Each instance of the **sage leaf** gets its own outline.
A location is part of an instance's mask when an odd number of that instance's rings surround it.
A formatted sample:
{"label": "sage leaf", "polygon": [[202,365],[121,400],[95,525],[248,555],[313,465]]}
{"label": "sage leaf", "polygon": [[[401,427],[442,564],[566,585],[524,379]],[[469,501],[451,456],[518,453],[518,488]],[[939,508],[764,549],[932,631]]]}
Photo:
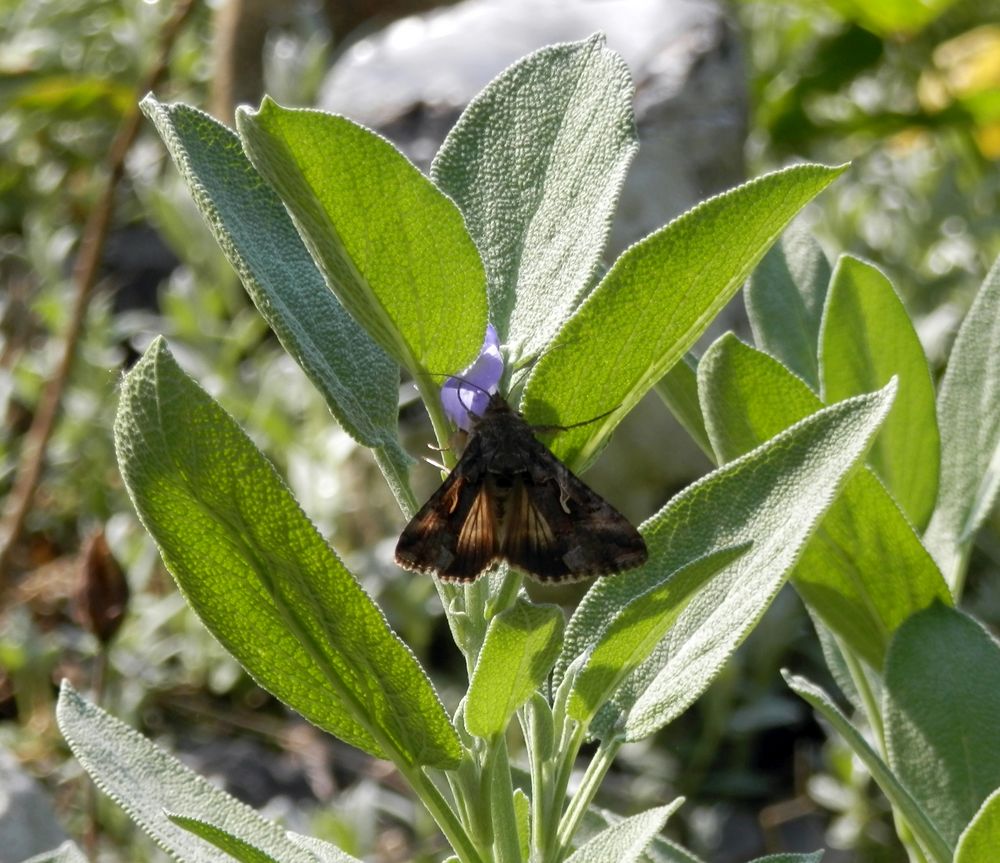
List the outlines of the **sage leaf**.
{"label": "sage leaf", "polygon": [[938,503],[924,537],[953,589],[959,590],[964,579],[965,559],[975,534],[992,509],[1000,486],[1000,262],[999,258],[988,274],[956,337],[938,395],[938,419],[941,431],[941,471]]}
{"label": "sage leaf", "polygon": [[217,863],[220,855],[201,839],[170,819],[169,812],[195,812],[206,824],[225,825],[232,836],[269,857],[292,863],[317,863],[313,856],[290,842],[281,828],[198,775],[134,730],[81,697],[65,680],[61,687],[56,713],[59,728],[77,759],[98,787],[129,813],[131,819],[159,845],[187,863]]}
{"label": "sage leaf", "polygon": [[993,863],[1000,844],[1000,787],[986,800],[959,838],[954,863]]}
{"label": "sage leaf", "polygon": [[670,804],[643,812],[637,815],[626,818],[608,827],[590,839],[566,859],[568,863],[636,863],[657,834],[661,831],[670,815],[679,808],[684,798],[678,798]]}
{"label": "sage leaf", "polygon": [[355,321],[327,287],[277,195],[248,160],[236,135],[222,124],[190,106],[161,104],[150,94],[140,105],[155,125],[212,234],[239,275],[249,296],[283,345],[321,393],[338,422],[359,443],[374,450],[394,487],[405,476],[409,458],[399,444],[397,429],[399,368]]}
{"label": "sage leaf", "polygon": [[465,367],[477,354],[486,332],[487,310],[484,266],[457,207],[388,141],[345,118],[313,110],[285,109],[266,97],[257,112],[242,108],[237,111],[237,127],[251,161],[282,198],[316,264],[344,306],[385,351],[419,380],[453,373]]}
{"label": "sage leaf", "polygon": [[230,417],[181,370],[159,338],[126,377],[115,426],[118,460],[126,486],[142,522],[156,541],[166,565],[203,623],[262,686],[317,725],[375,756],[391,758],[401,765],[456,766],[462,754],[458,737],[422,667],[386,623],[383,615],[307,519],[276,472]]}
{"label": "sage leaf", "polygon": [[806,228],[795,221],[766,254],[752,274],[744,290],[747,312],[755,343],[801,378],[817,393],[820,388],[818,353],[820,326],[832,269],[821,248]]}
{"label": "sage leaf", "polygon": [[701,694],[763,614],[796,561],[814,527],[835,498],[852,469],[859,462],[893,400],[892,384],[879,392],[838,403],[798,423],[768,443],[689,486],[641,527],[651,558],[642,568],[595,583],[569,622],[564,648],[556,667],[557,683],[577,656],[584,655],[600,637],[613,613],[687,563],[722,550],[748,544],[750,548],[718,572],[692,599],[650,657],[619,686],[609,704],[597,714],[590,730],[599,736],[617,735],[628,741],[642,739],[675,718]]}
{"label": "sage leaf", "polygon": [[[950,593],[938,569],[903,512],[867,466],[854,473],[806,546],[791,578],[802,598],[839,637],[874,668],[880,670],[893,632],[912,614],[937,601],[951,603]],[[771,357],[742,343],[729,333],[716,341],[705,353],[699,366],[707,428],[718,458],[724,462],[740,456],[822,407],[822,403],[806,384]]]}
{"label": "sage leaf", "polygon": [[575,426],[556,435],[550,446],[554,454],[577,471],[590,464],[620,420],[688,350],[741,285],[768,248],[798,211],[844,170],[816,165],[798,165],[760,178],[704,202],[626,250],[558,334],[551,349],[541,356],[524,392],[522,407],[528,421],[535,425]]}
{"label": "sage leaf", "polygon": [[1000,645],[979,623],[960,611],[937,605],[913,616],[897,632],[886,659],[883,693],[885,737],[889,763],[952,847],[989,795],[1000,786],[1000,748],[995,744],[1000,716]]}
{"label": "sage leaf", "polygon": [[628,69],[618,54],[605,47],[603,35],[595,35],[584,41],[546,47],[526,57],[498,76],[472,101],[449,134],[432,166],[432,177],[458,205],[484,260],[492,321],[506,343],[512,343],[518,355],[528,357],[542,350],[594,282],[625,174],[638,146],[632,111],[633,89]]}
{"label": "sage leaf", "polygon": [[514,712],[532,696],[549,674],[560,648],[564,627],[564,618],[560,607],[552,605],[538,605],[519,599],[512,607],[500,613],[491,620],[473,675],[465,705],[465,726],[471,734],[488,739],[502,733]]}
{"label": "sage leaf", "polygon": [[917,529],[925,528],[937,496],[940,450],[934,390],[926,357],[911,320],[889,280],[874,266],[845,254],[836,264],[827,298],[820,340],[820,360],[823,400],[829,403],[883,386],[894,374],[899,380],[899,395],[869,454],[869,462]]}
{"label": "sage leaf", "polygon": [[850,722],[823,689],[805,678],[783,671],[783,675],[789,687],[809,704],[836,730],[865,766],[893,807],[906,821],[924,849],[930,856],[933,863],[949,863],[952,859],[950,846],[918,801],[861,734]]}

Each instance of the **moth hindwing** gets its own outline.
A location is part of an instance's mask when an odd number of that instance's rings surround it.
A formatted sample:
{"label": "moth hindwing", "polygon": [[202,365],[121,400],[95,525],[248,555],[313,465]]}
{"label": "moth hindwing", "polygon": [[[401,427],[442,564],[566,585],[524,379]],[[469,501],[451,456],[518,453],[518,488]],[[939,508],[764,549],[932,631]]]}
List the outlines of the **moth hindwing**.
{"label": "moth hindwing", "polygon": [[492,395],[483,416],[474,423],[466,448],[455,468],[404,529],[396,546],[395,561],[405,569],[434,573],[445,581],[469,582],[501,560],[540,580],[557,582],[613,573],[643,564],[648,554],[642,537],[626,518],[578,478],[535,437],[530,425],[498,395]]}

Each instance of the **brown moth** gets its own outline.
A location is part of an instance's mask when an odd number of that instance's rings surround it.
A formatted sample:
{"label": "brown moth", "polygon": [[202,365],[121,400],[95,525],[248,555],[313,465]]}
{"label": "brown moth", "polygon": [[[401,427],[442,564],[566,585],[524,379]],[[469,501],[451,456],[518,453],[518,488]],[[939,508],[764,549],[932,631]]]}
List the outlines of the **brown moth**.
{"label": "brown moth", "polygon": [[394,551],[397,564],[409,570],[434,573],[444,581],[470,582],[494,564],[502,560],[543,582],[560,582],[613,573],[643,564],[648,556],[643,538],[627,519],[580,480],[535,437],[531,426],[497,394],[493,394],[482,417],[475,418],[465,450],[455,468],[404,529]]}

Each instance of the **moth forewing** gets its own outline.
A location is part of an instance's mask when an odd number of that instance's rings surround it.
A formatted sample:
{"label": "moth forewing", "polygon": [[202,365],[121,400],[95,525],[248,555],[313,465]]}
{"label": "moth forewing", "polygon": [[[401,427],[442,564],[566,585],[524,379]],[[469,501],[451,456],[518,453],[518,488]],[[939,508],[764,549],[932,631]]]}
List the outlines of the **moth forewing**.
{"label": "moth forewing", "polygon": [[396,563],[407,569],[434,573],[444,580],[470,581],[502,559],[540,581],[565,581],[612,573],[639,566],[648,559],[644,540],[628,520],[575,475],[534,437],[533,429],[496,393],[471,430],[465,451],[450,475],[404,529],[396,546]]}

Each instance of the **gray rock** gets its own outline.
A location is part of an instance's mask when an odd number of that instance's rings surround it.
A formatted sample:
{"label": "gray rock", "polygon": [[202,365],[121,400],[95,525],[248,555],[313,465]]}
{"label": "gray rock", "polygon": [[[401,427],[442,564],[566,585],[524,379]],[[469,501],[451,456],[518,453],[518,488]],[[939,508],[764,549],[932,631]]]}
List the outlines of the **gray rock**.
{"label": "gray rock", "polygon": [[57,847],[66,839],[66,835],[58,824],[52,804],[39,783],[22,769],[14,755],[5,749],[0,749],[0,863],[17,863],[37,854]]}
{"label": "gray rock", "polygon": [[405,18],[352,45],[329,72],[320,92],[320,108],[346,115],[385,134],[425,169],[451,126],[472,97],[507,66],[544,45],[581,39],[599,31],[606,34],[608,46],[621,54],[632,71],[636,89],[635,105],[641,150],[630,171],[611,238],[611,251],[617,252],[707,196],[742,181],[744,173],[743,150],[746,135],[748,102],[741,47],[721,5],[703,0],[468,0],[456,5]]}

